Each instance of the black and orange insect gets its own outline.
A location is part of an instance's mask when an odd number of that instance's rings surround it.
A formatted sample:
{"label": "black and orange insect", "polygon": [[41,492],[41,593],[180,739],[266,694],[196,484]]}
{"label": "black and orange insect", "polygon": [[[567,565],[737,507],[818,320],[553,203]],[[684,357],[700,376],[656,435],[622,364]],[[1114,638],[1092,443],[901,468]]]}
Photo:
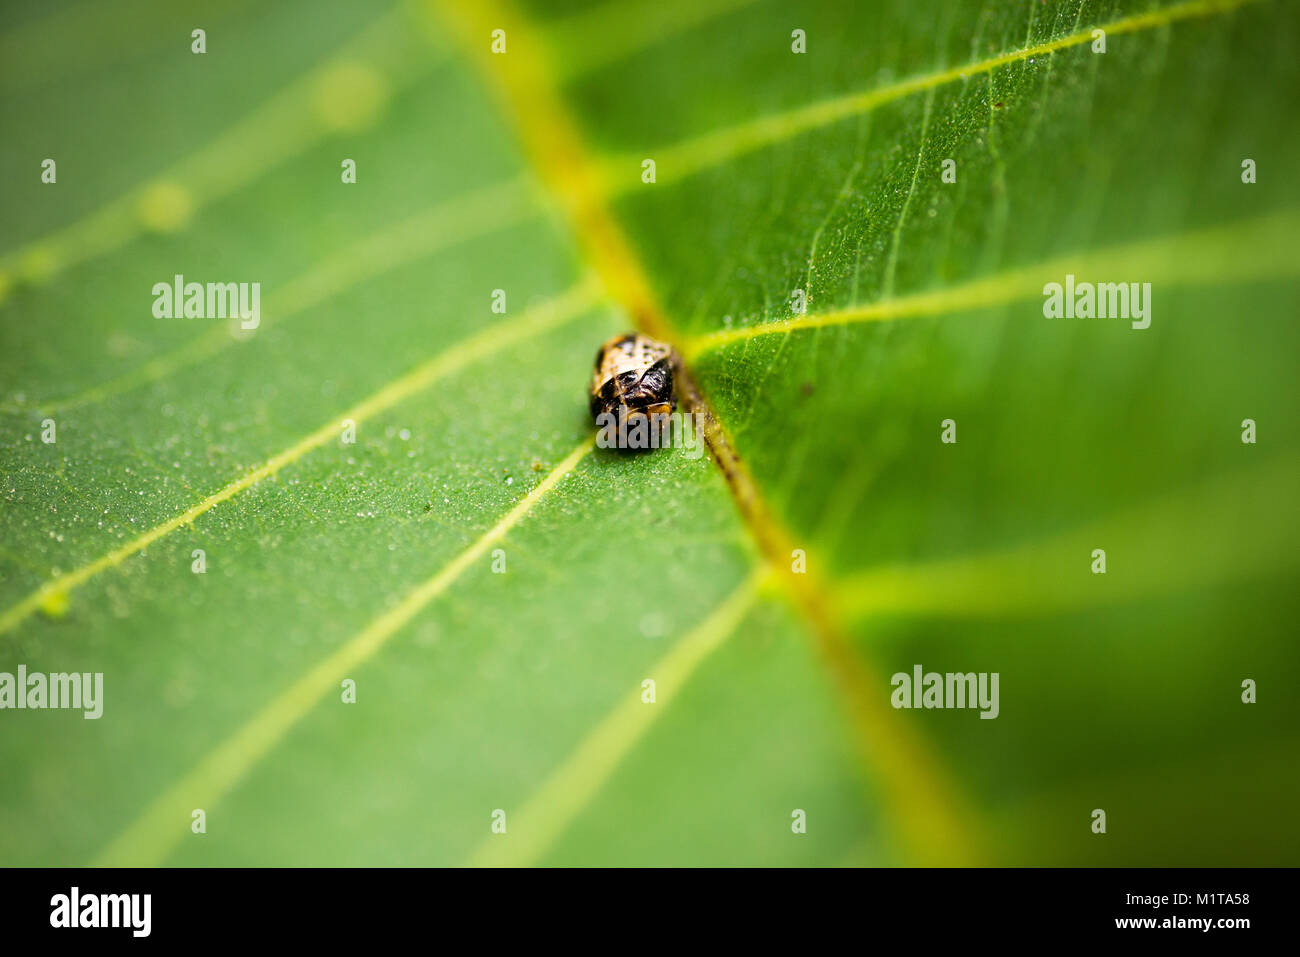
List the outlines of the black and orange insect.
{"label": "black and orange insect", "polygon": [[609,340],[598,350],[591,386],[590,407],[593,418],[599,419],[602,414],[611,414],[623,420],[639,415],[653,416],[672,413],[676,408],[675,372],[680,369],[680,360],[671,346],[644,335],[629,333]]}

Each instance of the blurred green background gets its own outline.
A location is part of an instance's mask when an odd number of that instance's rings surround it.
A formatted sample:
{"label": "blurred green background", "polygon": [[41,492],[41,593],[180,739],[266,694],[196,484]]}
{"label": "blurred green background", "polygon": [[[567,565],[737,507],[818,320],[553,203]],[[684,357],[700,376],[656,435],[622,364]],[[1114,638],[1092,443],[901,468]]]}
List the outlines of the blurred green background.
{"label": "blurred green background", "polygon": [[[75,0],[0,10],[0,671],[104,672],[105,713],[0,710],[0,864],[264,864],[1295,864],[1300,858],[1296,622],[1300,182],[1297,178],[1300,13],[1285,2],[792,2],[280,3]],[[597,345],[642,318],[621,284],[642,276],[752,477],[767,521],[755,526],[710,458],[587,451],[586,381]],[[155,319],[151,287],[180,273],[189,280],[261,283],[261,327],[249,334],[220,319]],[[1118,320],[1044,319],[1041,288],[1071,272],[1082,280],[1153,283],[1151,328]],[[1000,712],[890,709],[891,673],[925,670],[1000,674]],[[631,257],[621,274],[594,221],[617,224]],[[796,288],[824,323],[782,330]],[[793,580],[771,541],[804,551],[808,577]]]}

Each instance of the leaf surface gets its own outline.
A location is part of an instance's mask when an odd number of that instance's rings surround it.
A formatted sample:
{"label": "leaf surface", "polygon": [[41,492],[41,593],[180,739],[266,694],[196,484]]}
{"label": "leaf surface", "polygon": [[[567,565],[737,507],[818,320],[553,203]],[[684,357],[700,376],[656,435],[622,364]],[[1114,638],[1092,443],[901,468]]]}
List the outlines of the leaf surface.
{"label": "leaf surface", "polygon": [[[1300,188],[1286,170],[1300,143],[1293,113],[1300,17],[1282,2],[833,4],[760,2],[460,4],[224,6],[201,57],[158,5],[120,0],[123,42],[59,78],[26,53],[6,66],[3,249],[0,253],[0,672],[104,672],[105,712],[0,711],[0,860],[7,864],[1129,864],[1294,863],[1298,668],[1291,648],[1300,449],[1294,370]],[[736,457],[594,450],[584,391],[598,343],[632,326],[673,338]],[[180,273],[195,281],[261,281],[262,325],[153,317],[151,287]],[[1151,321],[1044,317],[1043,287],[1068,275],[1087,282],[1151,282]],[[999,712],[891,708],[891,674],[998,672]],[[0,52],[92,44],[81,21],[57,13],[0,23]],[[44,156],[58,157],[57,185],[38,181]],[[341,159],[357,160],[357,184],[339,182]],[[1092,809],[1107,810],[1108,834],[1090,832]],[[1245,678],[1259,682],[1258,704],[1241,703]],[[498,24],[508,52],[489,52]]]}

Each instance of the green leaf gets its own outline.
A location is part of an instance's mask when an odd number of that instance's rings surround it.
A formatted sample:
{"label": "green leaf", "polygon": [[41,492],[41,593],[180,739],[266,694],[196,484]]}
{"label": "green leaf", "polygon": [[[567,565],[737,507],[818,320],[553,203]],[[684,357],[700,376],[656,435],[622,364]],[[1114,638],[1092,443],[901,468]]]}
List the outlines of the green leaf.
{"label": "green leaf", "polygon": [[[1228,0],[799,4],[729,0],[575,3],[220,5],[208,25],[182,23],[160,2],[113,0],[114,18],[6,13],[0,27],[5,231],[0,259],[0,673],[103,673],[103,717],[87,721],[80,710],[0,709],[0,863],[13,864],[1285,864],[1297,861],[1294,686],[1300,402],[1293,385],[1300,190],[1287,163],[1300,147],[1292,106],[1300,23],[1293,4]],[[596,346],[630,327],[673,342],[709,422],[710,455],[596,449],[585,394]],[[174,278],[262,284],[260,323],[154,317],[151,289]],[[999,674],[997,718],[969,709],[894,708],[891,675],[923,671]],[[1150,320],[1046,317],[1045,284],[1150,282]],[[70,73],[48,71],[65,50],[81,50]],[[208,53],[190,52],[192,27],[205,26]]]}

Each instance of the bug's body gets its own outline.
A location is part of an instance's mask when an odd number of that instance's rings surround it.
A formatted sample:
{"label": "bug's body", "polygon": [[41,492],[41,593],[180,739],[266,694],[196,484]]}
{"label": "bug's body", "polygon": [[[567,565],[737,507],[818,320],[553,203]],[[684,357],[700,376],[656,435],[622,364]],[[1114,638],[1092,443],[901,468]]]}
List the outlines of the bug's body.
{"label": "bug's body", "polygon": [[627,334],[610,339],[597,353],[591,388],[590,405],[593,418],[607,412],[623,419],[639,415],[654,416],[674,412],[676,405],[674,373],[678,363],[677,355],[669,345],[640,334]]}

